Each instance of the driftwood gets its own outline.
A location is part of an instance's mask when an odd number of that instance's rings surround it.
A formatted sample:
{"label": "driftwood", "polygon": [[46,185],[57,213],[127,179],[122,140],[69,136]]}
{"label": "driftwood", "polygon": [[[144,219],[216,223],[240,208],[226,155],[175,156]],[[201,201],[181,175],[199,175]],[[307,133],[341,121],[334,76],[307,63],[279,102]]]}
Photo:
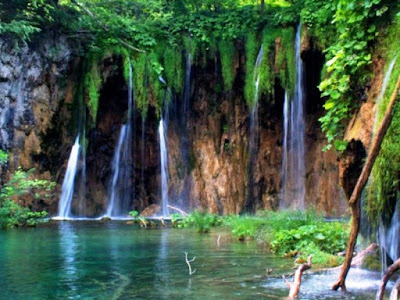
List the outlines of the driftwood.
{"label": "driftwood", "polygon": [[364,166],[354,189],[348,202],[350,206],[353,220],[352,221],[351,231],[347,245],[345,260],[338,279],[332,287],[332,290],[336,290],[340,288],[344,291],[346,291],[345,282],[351,263],[360,227],[361,205],[361,194],[367,182],[375,161],[379,153],[383,139],[391,122],[394,104],[398,96],[398,92],[400,88],[400,77],[399,77],[396,85],[387,107],[384,117],[375,136],[372,141],[371,147]]}
{"label": "driftwood", "polygon": [[[385,288],[388,281],[395,272],[399,269],[400,269],[400,259],[398,259],[398,260],[388,267],[385,272],[382,278],[382,279],[377,295],[376,299],[378,300],[382,300],[384,295]],[[399,281],[395,284],[398,286],[399,286]]]}
{"label": "driftwood", "polygon": [[[95,15],[95,14],[86,7],[76,0],[71,0],[72,4],[73,3],[80,8],[88,15],[92,18],[96,20],[96,21],[102,28],[105,32],[109,32],[109,31],[108,27],[101,22]],[[145,53],[145,51],[138,48],[117,37],[117,39],[120,43],[129,48],[135,51]]]}
{"label": "driftwood", "polygon": [[182,217],[186,218],[188,215],[187,213],[180,209],[176,207],[170,206],[172,205],[167,205],[167,207],[171,209],[179,212],[182,216]]}
{"label": "driftwood", "polygon": [[192,275],[196,272],[196,270],[195,268],[192,272],[192,268],[190,264],[190,263],[194,261],[196,257],[192,257],[194,258],[190,260],[188,260],[188,254],[189,253],[185,252],[185,261],[188,266],[189,272],[190,277]]}
{"label": "driftwood", "polygon": [[301,277],[303,272],[311,268],[311,264],[312,256],[309,256],[307,262],[307,263],[300,265],[297,269],[294,276],[293,281],[292,283],[287,280],[284,275],[282,276],[285,283],[289,288],[290,289],[289,294],[289,299],[293,299],[296,298],[299,292],[301,283]]}

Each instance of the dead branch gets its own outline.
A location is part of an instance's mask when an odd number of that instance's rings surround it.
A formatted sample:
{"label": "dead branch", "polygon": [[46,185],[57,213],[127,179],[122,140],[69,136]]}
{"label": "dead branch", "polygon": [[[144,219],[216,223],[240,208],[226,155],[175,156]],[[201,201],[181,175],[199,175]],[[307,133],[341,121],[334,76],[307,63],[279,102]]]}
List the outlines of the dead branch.
{"label": "dead branch", "polygon": [[392,290],[390,295],[390,299],[388,300],[398,300],[400,295],[400,279],[399,277],[395,284]]}
{"label": "dead branch", "polygon": [[196,270],[195,268],[192,272],[192,269],[190,263],[194,261],[196,257],[192,257],[194,258],[190,260],[188,260],[188,254],[189,253],[185,252],[185,259],[186,263],[188,266],[189,270],[189,274],[190,276],[194,274],[196,271]]}
{"label": "dead branch", "polygon": [[[400,269],[400,259],[399,259],[396,261],[391,265],[387,268],[382,278],[382,279],[377,295],[376,299],[378,300],[382,300],[384,295],[385,288],[388,281],[395,272],[399,269]],[[400,285],[399,281],[397,281],[396,285],[398,286]]]}
{"label": "dead branch", "polygon": [[332,287],[332,290],[336,290],[340,288],[344,291],[346,290],[345,281],[350,267],[355,246],[357,239],[360,226],[361,208],[360,200],[362,191],[367,182],[375,161],[380,151],[381,145],[391,121],[394,104],[398,96],[398,92],[400,88],[400,78],[399,76],[394,90],[392,94],[383,119],[375,136],[372,141],[371,147],[364,166],[349,200],[349,206],[350,206],[353,219],[349,239],[347,245],[345,260],[338,279]]}
{"label": "dead branch", "polygon": [[293,281],[292,283],[287,280],[284,275],[282,277],[285,283],[288,287],[290,289],[289,294],[289,299],[292,299],[296,298],[299,292],[301,283],[301,277],[303,272],[311,268],[311,264],[312,256],[309,256],[307,262],[307,263],[300,265],[297,269],[294,275]]}
{"label": "dead branch", "polygon": [[173,210],[175,210],[179,212],[182,216],[182,217],[186,218],[188,215],[187,213],[180,209],[176,207],[170,206],[172,205],[167,205],[167,207]]}
{"label": "dead branch", "polygon": [[218,235],[217,242],[218,248],[220,245],[220,243],[221,235]]}
{"label": "dead branch", "polygon": [[160,218],[160,221],[163,227],[167,226],[166,225],[164,218]]}
{"label": "dead branch", "polygon": [[[108,27],[101,22],[95,15],[93,12],[92,12],[86,7],[76,0],[71,0],[71,2],[78,6],[80,8],[88,15],[96,21],[105,32],[109,32],[109,31]],[[135,47],[120,38],[117,37],[117,40],[125,46],[133,50],[138,52],[145,53],[145,51]]]}
{"label": "dead branch", "polygon": [[141,223],[143,227],[147,228],[147,222],[146,221],[143,217],[139,217],[138,219],[140,223]]}

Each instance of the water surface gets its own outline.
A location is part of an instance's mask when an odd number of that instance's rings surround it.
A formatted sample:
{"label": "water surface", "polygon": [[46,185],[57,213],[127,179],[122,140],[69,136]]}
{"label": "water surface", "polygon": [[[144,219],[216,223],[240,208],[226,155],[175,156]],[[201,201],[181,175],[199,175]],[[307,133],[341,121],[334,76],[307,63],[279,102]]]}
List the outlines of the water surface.
{"label": "water surface", "polygon": [[[121,222],[105,222],[56,222],[42,227],[4,231],[0,231],[0,284],[1,288],[0,299],[281,299],[289,293],[280,276],[291,273],[292,260],[272,256],[264,247],[255,243],[243,243],[233,240],[229,234],[222,234],[218,243],[218,233],[200,234],[190,230],[166,229],[144,229]],[[329,291],[329,287],[337,275],[324,273],[304,276],[300,299],[372,299],[379,281],[374,274],[367,272],[347,283],[353,291],[352,295]],[[197,272],[189,277],[184,252],[189,252],[189,258],[197,257],[192,266]],[[269,276],[264,273],[266,268],[274,270]]]}

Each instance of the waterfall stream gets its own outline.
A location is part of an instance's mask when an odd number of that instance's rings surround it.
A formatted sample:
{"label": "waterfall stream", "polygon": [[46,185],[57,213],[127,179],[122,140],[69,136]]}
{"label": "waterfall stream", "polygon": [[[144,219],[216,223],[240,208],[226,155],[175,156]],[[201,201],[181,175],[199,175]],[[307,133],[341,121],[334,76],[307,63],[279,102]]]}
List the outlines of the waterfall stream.
{"label": "waterfall stream", "polygon": [[60,198],[58,213],[58,218],[64,219],[71,217],[71,208],[74,191],[75,177],[77,172],[79,159],[80,147],[79,138],[79,134],[76,138],[69,157],[66,173],[63,181],[62,188],[62,192]]}
{"label": "waterfall stream", "polygon": [[132,77],[132,67],[130,64],[129,73],[128,100],[127,122],[122,125],[118,141],[112,162],[112,174],[109,186],[106,216],[116,218],[122,218],[127,216],[130,209],[131,209],[132,196],[132,190],[130,182],[131,175],[132,155],[131,142],[132,144],[132,112],[133,100]]}
{"label": "waterfall stream", "polygon": [[160,152],[161,168],[161,193],[162,199],[161,208],[162,208],[161,212],[163,217],[169,216],[168,201],[168,157],[166,137],[166,126],[163,119],[161,119],[159,124],[159,128],[158,133],[159,131]]}
{"label": "waterfall stream", "polygon": [[305,134],[304,103],[305,100],[303,86],[304,88],[304,70],[302,60],[300,56],[301,36],[301,25],[299,25],[296,32],[295,49],[296,75],[296,83],[294,95],[290,97],[285,93],[284,111],[284,132],[283,149],[282,172],[282,194],[280,208],[288,208],[305,209],[305,165],[304,161],[305,157]]}
{"label": "waterfall stream", "polygon": [[[396,205],[390,224],[386,225],[381,221],[379,225],[378,232],[377,236],[381,251],[382,275],[388,263],[387,258],[389,258],[395,262],[399,257],[399,242],[398,235],[400,228],[400,211],[399,213],[400,198],[398,194]],[[392,72],[396,63],[397,57],[395,57],[391,62],[387,70],[383,79],[381,90],[376,99],[374,127],[373,128],[373,134],[375,134],[378,126],[379,126],[379,107],[385,95]],[[372,184],[374,178],[370,178],[369,184]]]}
{"label": "waterfall stream", "polygon": [[258,117],[259,99],[259,86],[260,78],[259,71],[264,51],[262,44],[261,46],[255,63],[254,70],[254,99],[251,108],[250,116],[249,141],[249,152],[250,156],[249,167],[249,191],[247,203],[245,209],[247,211],[253,211],[256,205],[254,197],[254,173],[255,161],[258,150],[259,136],[259,121]]}

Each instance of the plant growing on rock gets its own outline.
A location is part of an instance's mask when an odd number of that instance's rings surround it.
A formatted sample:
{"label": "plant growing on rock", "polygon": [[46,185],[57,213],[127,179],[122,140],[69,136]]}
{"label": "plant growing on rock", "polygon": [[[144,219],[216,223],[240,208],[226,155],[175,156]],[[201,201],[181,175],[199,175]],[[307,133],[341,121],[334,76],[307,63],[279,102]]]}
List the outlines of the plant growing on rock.
{"label": "plant growing on rock", "polygon": [[21,169],[18,169],[7,183],[3,187],[0,193],[0,228],[10,228],[16,226],[33,226],[39,223],[44,222],[48,212],[43,211],[39,212],[33,212],[27,207],[23,207],[16,203],[16,201],[20,196],[30,195],[35,199],[44,199],[51,196],[51,192],[56,183],[45,180],[31,179],[31,175],[34,171],[34,168],[26,172]]}

